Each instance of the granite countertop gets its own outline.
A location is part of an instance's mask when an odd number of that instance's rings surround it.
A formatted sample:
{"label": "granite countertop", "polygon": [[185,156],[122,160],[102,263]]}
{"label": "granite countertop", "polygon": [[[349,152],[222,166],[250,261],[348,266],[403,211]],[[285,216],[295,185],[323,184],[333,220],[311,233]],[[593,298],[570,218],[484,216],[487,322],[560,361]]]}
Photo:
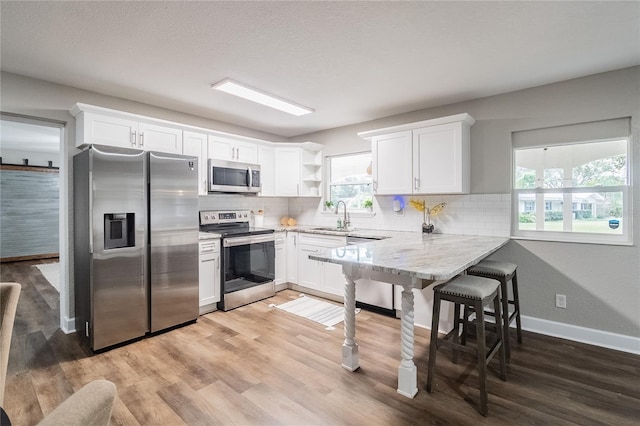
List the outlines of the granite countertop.
{"label": "granite countertop", "polygon": [[357,265],[358,268],[396,275],[401,275],[434,281],[448,280],[467,269],[506,244],[510,238],[483,236],[443,234],[425,234],[413,232],[378,231],[388,235],[387,239],[349,246],[325,250],[309,256],[311,259],[343,265]]}
{"label": "granite countertop", "polygon": [[404,231],[396,231],[378,230],[370,229],[350,228],[347,230],[340,230],[327,226],[297,225],[295,226],[274,226],[273,229],[277,232],[287,231],[292,232],[299,232],[315,234],[351,237],[358,237],[376,239],[384,239],[389,238],[395,235],[404,234],[410,235],[415,233]]}

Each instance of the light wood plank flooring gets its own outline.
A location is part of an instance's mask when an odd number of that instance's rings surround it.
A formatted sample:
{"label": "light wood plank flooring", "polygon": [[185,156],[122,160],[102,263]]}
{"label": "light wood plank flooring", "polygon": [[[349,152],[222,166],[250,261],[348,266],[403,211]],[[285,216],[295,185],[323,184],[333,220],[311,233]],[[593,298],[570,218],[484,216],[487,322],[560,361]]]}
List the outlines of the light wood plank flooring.
{"label": "light wood plank flooring", "polygon": [[458,365],[450,363],[450,351],[439,350],[434,393],[425,392],[429,331],[417,329],[415,354],[420,392],[411,400],[396,393],[400,332],[399,320],[363,311],[357,317],[357,338],[360,348],[361,369],[353,374],[341,367],[342,323],[330,332],[318,324],[268,306],[297,298],[298,292],[286,290],[269,299],[230,311],[207,314],[192,324],[93,356],[80,346],[75,335],[64,335],[58,328],[58,297],[30,261],[2,265],[2,280],[23,283],[10,356],[5,408],[14,425],[33,425],[75,391],[93,379],[105,378],[117,384],[118,394],[112,418],[113,425],[268,425],[392,425],[435,424],[548,425],[552,424],[607,425],[637,424],[640,417],[640,357],[615,351],[525,332],[523,346],[514,345],[506,383],[497,379],[495,360],[489,375],[489,416],[485,419],[475,410],[478,401],[477,378],[473,360],[463,355]]}

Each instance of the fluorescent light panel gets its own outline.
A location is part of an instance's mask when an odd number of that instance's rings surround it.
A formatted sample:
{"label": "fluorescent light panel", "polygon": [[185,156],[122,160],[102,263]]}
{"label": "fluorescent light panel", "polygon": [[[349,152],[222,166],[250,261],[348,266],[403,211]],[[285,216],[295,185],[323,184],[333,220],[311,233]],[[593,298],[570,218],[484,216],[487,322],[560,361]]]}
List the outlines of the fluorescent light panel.
{"label": "fluorescent light panel", "polygon": [[248,100],[276,109],[283,111],[296,116],[300,116],[314,112],[314,110],[294,103],[289,101],[250,87],[230,79],[226,79],[211,85],[211,89],[219,90]]}

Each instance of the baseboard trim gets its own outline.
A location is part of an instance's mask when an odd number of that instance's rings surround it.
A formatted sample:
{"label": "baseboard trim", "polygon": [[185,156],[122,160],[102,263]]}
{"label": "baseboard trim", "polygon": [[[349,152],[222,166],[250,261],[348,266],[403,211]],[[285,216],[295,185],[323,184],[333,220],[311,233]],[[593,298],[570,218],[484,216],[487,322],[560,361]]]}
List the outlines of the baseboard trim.
{"label": "baseboard trim", "polygon": [[63,322],[61,326],[61,330],[66,334],[70,334],[75,332],[76,331],[75,324],[75,316],[74,318],[70,318],[65,316],[63,320]]}
{"label": "baseboard trim", "polygon": [[[598,330],[562,323],[526,316],[521,316],[522,324],[523,329],[532,332],[598,346],[640,355],[640,338]],[[510,325],[515,326],[515,322]]]}

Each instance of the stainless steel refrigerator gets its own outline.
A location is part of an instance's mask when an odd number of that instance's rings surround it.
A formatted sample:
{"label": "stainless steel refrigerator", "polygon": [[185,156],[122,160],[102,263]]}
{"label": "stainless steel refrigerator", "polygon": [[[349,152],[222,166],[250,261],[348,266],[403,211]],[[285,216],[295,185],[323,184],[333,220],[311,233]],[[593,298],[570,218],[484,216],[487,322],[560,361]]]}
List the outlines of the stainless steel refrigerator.
{"label": "stainless steel refrigerator", "polygon": [[198,163],[194,157],[94,145],[74,157],[74,274],[76,331],[92,350],[99,350],[197,319],[198,312]]}

